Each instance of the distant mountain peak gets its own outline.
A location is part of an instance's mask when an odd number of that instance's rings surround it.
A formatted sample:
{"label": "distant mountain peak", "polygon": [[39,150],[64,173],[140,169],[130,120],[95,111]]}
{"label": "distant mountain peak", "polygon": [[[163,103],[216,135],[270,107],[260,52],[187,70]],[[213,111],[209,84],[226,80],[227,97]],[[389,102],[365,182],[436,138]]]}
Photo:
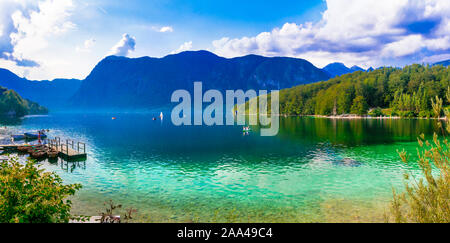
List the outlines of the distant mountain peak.
{"label": "distant mountain peak", "polygon": [[341,76],[342,75],[355,72],[358,71],[367,71],[362,68],[358,66],[355,65],[350,68],[349,68],[344,64],[340,62],[333,62],[335,63],[331,63],[324,67],[323,70],[329,73],[331,77]]}
{"label": "distant mountain peak", "polygon": [[437,65],[441,65],[445,67],[449,66],[450,64],[450,58],[449,60],[445,60],[438,62],[434,63],[433,66]]}
{"label": "distant mountain peak", "polygon": [[351,67],[350,70],[355,71],[367,71],[362,68],[358,66],[355,65]]}

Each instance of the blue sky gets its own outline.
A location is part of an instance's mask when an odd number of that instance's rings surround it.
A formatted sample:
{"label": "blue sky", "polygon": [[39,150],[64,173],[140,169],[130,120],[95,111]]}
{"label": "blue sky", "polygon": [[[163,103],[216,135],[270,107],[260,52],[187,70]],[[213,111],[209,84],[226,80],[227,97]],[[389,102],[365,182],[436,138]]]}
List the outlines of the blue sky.
{"label": "blue sky", "polygon": [[268,56],[288,56],[306,59],[321,68],[330,62],[344,62],[347,66],[358,65],[366,68],[390,65],[401,66],[413,63],[434,62],[450,58],[450,1],[446,0],[348,0],[272,1],[200,0],[196,1],[166,0],[133,0],[129,1],[109,0],[0,0],[0,67],[9,69],[20,75],[31,79],[84,78],[101,59],[108,55],[119,55],[131,57],[150,56],[159,57],[186,50],[208,50],[225,57],[231,57],[253,54]]}

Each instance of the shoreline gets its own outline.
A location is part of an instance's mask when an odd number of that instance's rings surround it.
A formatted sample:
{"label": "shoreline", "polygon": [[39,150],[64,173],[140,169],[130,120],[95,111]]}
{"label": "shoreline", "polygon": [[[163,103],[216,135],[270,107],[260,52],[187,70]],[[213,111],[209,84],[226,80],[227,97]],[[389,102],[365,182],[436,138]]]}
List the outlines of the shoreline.
{"label": "shoreline", "polygon": [[[356,119],[365,119],[382,120],[386,120],[390,119],[394,120],[399,119],[406,119],[404,120],[414,119],[421,120],[419,119],[426,120],[447,120],[447,118],[445,117],[436,118],[432,117],[427,118],[425,117],[411,117],[389,116],[381,116],[377,117],[367,116],[349,115],[345,116],[339,115],[335,116],[319,115],[296,115],[278,114],[274,114],[274,116],[283,117],[307,117],[316,118],[337,119],[349,119],[347,120]],[[247,114],[245,115],[252,116],[256,116],[261,115],[256,113],[250,113],[252,114]],[[261,114],[262,115],[271,117],[271,114]]]}
{"label": "shoreline", "polygon": [[366,116],[334,116],[316,115],[306,115],[305,117],[321,118],[334,119],[366,119],[383,120],[394,119],[392,120],[399,119],[403,119],[407,120],[411,119],[415,119],[420,120],[418,119],[429,120],[446,120],[446,117],[435,118],[415,117],[409,117],[389,116],[382,116],[378,117]]}

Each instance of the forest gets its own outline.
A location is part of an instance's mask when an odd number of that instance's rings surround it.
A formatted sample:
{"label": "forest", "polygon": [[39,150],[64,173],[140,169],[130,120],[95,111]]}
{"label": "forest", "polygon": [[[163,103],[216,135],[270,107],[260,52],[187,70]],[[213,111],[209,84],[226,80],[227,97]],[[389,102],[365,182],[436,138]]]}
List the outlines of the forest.
{"label": "forest", "polygon": [[8,116],[9,117],[21,117],[26,115],[43,114],[49,113],[48,112],[47,108],[43,107],[36,103],[29,100],[23,98],[13,90],[9,90],[5,88],[0,86],[0,117]]}
{"label": "forest", "polygon": [[[435,66],[414,64],[402,68],[384,67],[368,72],[359,71],[333,78],[329,80],[306,85],[302,85],[280,91],[280,113],[287,115],[338,115],[347,114],[381,116],[420,117],[429,117],[433,115],[432,108],[432,101],[436,96],[445,97],[450,85],[450,77],[449,68],[441,65]],[[450,105],[444,101],[444,107]]]}

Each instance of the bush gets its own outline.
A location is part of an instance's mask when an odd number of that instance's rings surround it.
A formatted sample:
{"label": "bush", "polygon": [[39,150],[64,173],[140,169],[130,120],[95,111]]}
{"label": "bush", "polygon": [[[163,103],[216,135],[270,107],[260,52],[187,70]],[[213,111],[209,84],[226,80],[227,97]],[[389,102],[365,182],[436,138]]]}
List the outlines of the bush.
{"label": "bush", "polygon": [[377,117],[383,116],[383,113],[381,108],[374,108],[376,109],[372,109],[369,113],[370,116]]}
{"label": "bush", "polygon": [[432,112],[425,110],[424,111],[420,111],[418,115],[418,117],[427,118],[429,118],[433,116],[432,113]]}
{"label": "bush", "polygon": [[[430,223],[450,223],[450,166],[449,161],[450,157],[449,144],[447,140],[439,141],[436,133],[432,144],[424,140],[423,134],[419,139],[419,145],[424,149],[418,152],[419,158],[418,163],[424,178],[417,179],[410,173],[405,174],[405,179],[413,182],[410,184],[406,183],[405,188],[405,193],[397,195],[393,189],[394,198],[391,204],[391,211],[394,221],[398,223],[407,222]],[[406,164],[407,160],[406,152],[402,151],[399,155]],[[433,165],[439,171],[438,175],[433,175]]]}
{"label": "bush", "polygon": [[0,222],[5,223],[67,223],[71,218],[70,212],[71,206],[71,201],[66,197],[76,194],[74,193],[82,187],[78,184],[63,185],[62,179],[54,173],[44,172],[30,160],[23,164],[19,163],[17,157],[11,157],[9,160],[0,162]]}

